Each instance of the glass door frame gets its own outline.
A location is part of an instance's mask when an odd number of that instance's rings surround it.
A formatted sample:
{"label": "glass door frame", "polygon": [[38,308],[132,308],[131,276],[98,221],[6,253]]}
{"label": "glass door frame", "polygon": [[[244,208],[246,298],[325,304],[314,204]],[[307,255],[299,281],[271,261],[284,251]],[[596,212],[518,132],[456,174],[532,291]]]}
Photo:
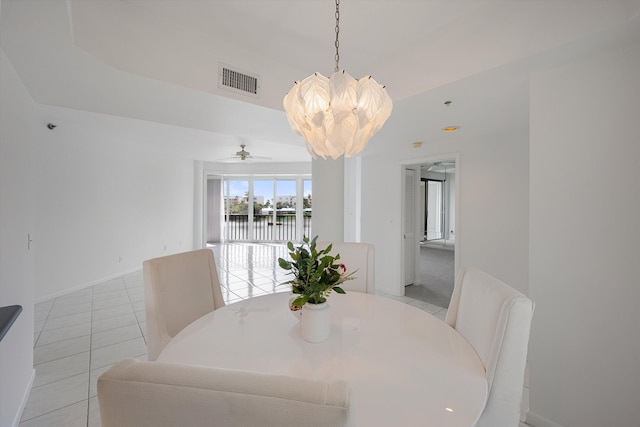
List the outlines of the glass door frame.
{"label": "glass door frame", "polygon": [[[445,215],[446,214],[445,185],[446,179],[421,178],[422,181],[425,181],[425,213],[426,211],[425,220],[425,232],[424,241],[444,240],[446,234],[445,229],[446,220]],[[440,230],[434,233],[439,234],[440,237],[429,239],[428,224],[428,219],[430,214],[429,203],[429,182],[436,182],[440,184],[439,189],[440,196],[439,199],[439,208],[437,214],[439,217],[439,226]]]}

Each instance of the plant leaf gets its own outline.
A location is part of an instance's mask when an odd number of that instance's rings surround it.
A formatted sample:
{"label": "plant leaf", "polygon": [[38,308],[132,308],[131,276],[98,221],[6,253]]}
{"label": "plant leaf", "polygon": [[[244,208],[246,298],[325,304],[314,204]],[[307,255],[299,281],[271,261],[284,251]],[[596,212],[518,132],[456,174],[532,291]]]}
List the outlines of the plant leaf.
{"label": "plant leaf", "polygon": [[292,266],[290,262],[287,261],[282,258],[279,258],[278,261],[280,267],[286,270],[291,270]]}
{"label": "plant leaf", "polygon": [[301,296],[297,298],[293,301],[291,305],[295,307],[301,307],[308,301],[309,297],[305,295],[301,295]]}

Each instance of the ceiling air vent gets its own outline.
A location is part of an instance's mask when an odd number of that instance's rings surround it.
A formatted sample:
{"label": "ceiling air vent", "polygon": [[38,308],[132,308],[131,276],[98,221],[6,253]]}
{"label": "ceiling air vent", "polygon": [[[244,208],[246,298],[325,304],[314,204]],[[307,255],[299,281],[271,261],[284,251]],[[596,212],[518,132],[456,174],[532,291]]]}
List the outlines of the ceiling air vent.
{"label": "ceiling air vent", "polygon": [[225,64],[219,64],[218,87],[251,96],[258,97],[260,88],[259,76],[254,74],[247,73],[231,67]]}

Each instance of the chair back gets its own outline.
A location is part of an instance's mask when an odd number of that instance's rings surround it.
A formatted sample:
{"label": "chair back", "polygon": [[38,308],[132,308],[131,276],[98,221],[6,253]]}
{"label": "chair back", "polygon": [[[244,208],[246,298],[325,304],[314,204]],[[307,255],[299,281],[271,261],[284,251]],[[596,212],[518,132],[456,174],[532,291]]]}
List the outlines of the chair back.
{"label": "chair back", "polygon": [[375,288],[374,273],[375,269],[374,260],[374,245],[366,243],[345,242],[317,242],[317,248],[322,249],[326,248],[331,243],[332,247],[331,254],[335,256],[336,254],[340,255],[340,262],[344,264],[347,268],[347,273],[358,270],[355,274],[355,279],[345,282],[341,287],[347,291],[353,291],[372,294],[375,293]]}
{"label": "chair back", "polygon": [[97,379],[97,390],[102,427],[145,427],[206,426],[231,427],[240,426],[291,427],[308,426],[329,427],[348,426],[349,406],[349,388],[347,383],[340,381],[328,383],[283,376],[269,375],[245,371],[158,362],[144,362],[130,358],[117,363]]}
{"label": "chair back", "polygon": [[445,322],[456,329],[475,349],[485,367],[489,391],[487,403],[476,427],[510,426],[517,427],[519,424],[529,337],[534,304],[531,300],[521,293],[486,273],[475,268],[463,268],[458,274]]}
{"label": "chair back", "polygon": [[143,272],[145,295],[146,334],[148,357],[151,361],[156,360],[160,352],[169,341],[179,332],[193,321],[210,312],[225,305],[222,295],[213,254],[210,249],[202,249],[146,260],[143,264]]}

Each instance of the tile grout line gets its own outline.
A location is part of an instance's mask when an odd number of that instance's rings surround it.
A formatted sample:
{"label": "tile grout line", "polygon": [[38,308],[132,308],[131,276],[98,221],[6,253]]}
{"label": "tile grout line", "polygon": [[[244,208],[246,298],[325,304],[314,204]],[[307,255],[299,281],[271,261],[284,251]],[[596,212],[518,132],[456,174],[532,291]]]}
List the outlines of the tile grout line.
{"label": "tile grout line", "polygon": [[[42,329],[39,333],[37,338],[34,343],[34,352],[37,345],[38,340],[39,342],[40,337],[44,331],[46,325],[49,320],[56,319],[54,318],[50,318],[51,312],[52,312],[56,302],[59,297],[55,297],[52,302],[51,305],[47,311],[47,316],[44,321]],[[62,406],[64,407],[54,409],[48,412],[32,417],[28,419],[21,419],[19,423],[31,420],[51,413],[68,407],[81,402],[81,401],[77,402],[74,402],[68,405]],[[55,381],[65,380],[63,379],[70,378],[76,376],[82,375],[82,373],[78,374],[72,375],[71,376],[57,380]],[[52,383],[53,382],[47,383],[34,387],[35,388],[42,387]],[[64,357],[55,359],[51,361],[59,360]],[[37,366],[34,362],[34,369]],[[61,340],[55,342],[65,341],[67,340]],[[36,378],[37,376],[37,370],[36,368]],[[82,353],[75,353],[74,355]],[[47,345],[46,343],[42,346]],[[59,317],[64,317],[63,315]],[[42,363],[47,363],[46,361]]]}
{"label": "tile grout line", "polygon": [[[127,284],[123,276],[122,278],[125,288],[129,301],[130,304],[134,314],[134,318],[136,319],[136,325],[137,325],[144,342],[146,347],[146,335],[143,331],[141,326],[140,325],[140,320],[136,314],[135,308],[129,292],[129,287],[128,289]],[[146,326],[146,303],[144,308],[145,312],[145,328]]]}
{"label": "tile grout line", "polygon": [[[70,354],[58,357],[58,358],[53,359],[42,362],[36,364],[34,360],[34,367],[46,363],[57,361],[67,357],[75,356],[82,353],[87,352],[82,350],[81,350],[74,353]],[[44,344],[42,347],[49,345],[53,345],[59,343],[65,342],[66,341],[70,341],[76,339],[85,337],[84,336],[83,334],[83,336],[65,339],[53,342],[53,343],[48,344]]]}
{"label": "tile grout line", "polygon": [[[24,423],[22,422],[30,421],[34,419],[39,418],[60,410],[63,409],[67,408],[73,405],[75,405],[84,401],[84,399],[78,401],[70,403],[59,408],[56,408],[49,411],[32,417],[27,419],[21,419],[19,423],[20,424]],[[58,380],[59,381],[70,378],[83,375],[82,373],[78,374],[75,374],[65,378]],[[49,383],[34,387],[34,389],[45,386],[46,386],[52,383]]]}
{"label": "tile grout line", "polygon": [[33,348],[35,349],[42,333],[43,332],[48,320],[54,305],[56,299],[54,299],[47,311],[47,316],[46,316],[41,329],[40,330],[38,334],[38,336],[34,341]]}
{"label": "tile grout line", "polygon": [[47,415],[60,410],[64,409],[82,402],[83,401],[77,401],[79,402],[74,402],[64,406],[60,408],[57,408],[48,412],[44,413],[28,419],[21,419],[19,423],[19,424],[39,418]]}
{"label": "tile grout line", "polygon": [[95,288],[95,285],[91,287],[91,300],[90,323],[89,348],[89,355],[88,378],[87,390],[86,413],[86,426],[89,427],[90,413],[90,397],[89,399],[91,388],[91,372],[93,353],[92,349],[93,331],[93,300]]}

